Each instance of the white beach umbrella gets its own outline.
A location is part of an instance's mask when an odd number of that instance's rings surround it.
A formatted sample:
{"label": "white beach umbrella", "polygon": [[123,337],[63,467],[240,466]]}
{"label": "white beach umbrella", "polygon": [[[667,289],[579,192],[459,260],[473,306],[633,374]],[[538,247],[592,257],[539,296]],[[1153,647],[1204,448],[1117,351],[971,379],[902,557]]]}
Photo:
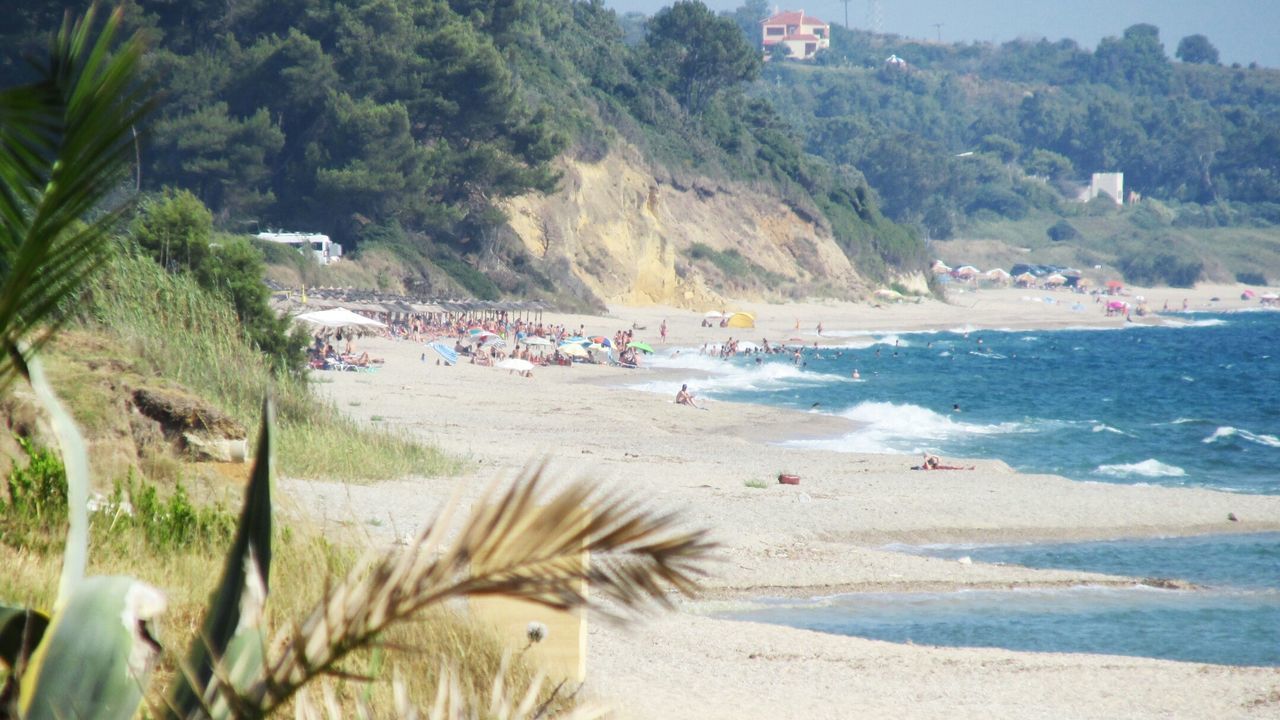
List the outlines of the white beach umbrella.
{"label": "white beach umbrella", "polygon": [[577,357],[584,358],[589,357],[588,352],[584,346],[576,343],[567,343],[559,346],[559,352],[564,355],[571,357]]}
{"label": "white beach umbrella", "polygon": [[540,336],[526,336],[521,342],[529,346],[550,346],[554,344],[549,340]]}
{"label": "white beach umbrella", "polygon": [[386,328],[385,324],[381,322],[358,314],[344,308],[339,307],[326,310],[315,311],[298,315],[295,320],[321,327],[331,328],[356,327],[367,327]]}

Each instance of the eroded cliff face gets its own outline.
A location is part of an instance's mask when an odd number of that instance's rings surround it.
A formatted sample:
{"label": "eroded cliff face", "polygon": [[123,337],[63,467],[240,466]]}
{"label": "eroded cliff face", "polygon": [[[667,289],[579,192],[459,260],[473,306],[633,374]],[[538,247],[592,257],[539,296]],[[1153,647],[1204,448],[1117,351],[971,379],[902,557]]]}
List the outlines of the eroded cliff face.
{"label": "eroded cliff face", "polygon": [[[699,179],[687,182],[655,175],[632,150],[613,151],[601,162],[562,161],[563,178],[559,191],[551,195],[520,197],[507,204],[509,228],[531,254],[551,264],[564,267],[604,302],[627,304],[664,304],[695,308],[716,306],[726,296],[742,299],[766,299],[813,294],[853,297],[865,292],[865,284],[826,228],[794,211],[779,198],[747,186]],[[696,242],[719,254],[735,250],[751,271],[729,275],[702,253],[689,252]]]}

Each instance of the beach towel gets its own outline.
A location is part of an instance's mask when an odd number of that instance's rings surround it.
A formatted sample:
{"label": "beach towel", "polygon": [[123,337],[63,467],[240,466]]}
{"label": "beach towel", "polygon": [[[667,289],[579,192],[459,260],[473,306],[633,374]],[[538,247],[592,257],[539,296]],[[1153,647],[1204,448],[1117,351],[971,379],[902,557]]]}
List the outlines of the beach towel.
{"label": "beach towel", "polygon": [[442,342],[431,342],[430,347],[449,365],[455,365],[458,359],[458,354],[453,348]]}

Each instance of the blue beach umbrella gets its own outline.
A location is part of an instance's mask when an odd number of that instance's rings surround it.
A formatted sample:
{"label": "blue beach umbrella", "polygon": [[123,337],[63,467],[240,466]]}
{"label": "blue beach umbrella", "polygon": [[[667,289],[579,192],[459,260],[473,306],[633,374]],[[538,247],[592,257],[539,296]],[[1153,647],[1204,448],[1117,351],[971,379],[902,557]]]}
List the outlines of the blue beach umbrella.
{"label": "blue beach umbrella", "polygon": [[457,352],[446,344],[438,341],[432,342],[429,346],[449,365],[457,364],[458,356]]}

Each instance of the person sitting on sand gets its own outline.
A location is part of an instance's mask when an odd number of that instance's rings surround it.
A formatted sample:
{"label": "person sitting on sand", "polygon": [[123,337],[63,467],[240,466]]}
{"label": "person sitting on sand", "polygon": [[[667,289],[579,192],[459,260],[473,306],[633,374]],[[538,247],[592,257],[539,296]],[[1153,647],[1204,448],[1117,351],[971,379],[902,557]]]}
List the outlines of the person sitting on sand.
{"label": "person sitting on sand", "polygon": [[677,404],[686,405],[693,407],[698,408],[694,400],[693,394],[687,390],[687,384],[682,384],[680,391],[678,391],[675,401]]}

